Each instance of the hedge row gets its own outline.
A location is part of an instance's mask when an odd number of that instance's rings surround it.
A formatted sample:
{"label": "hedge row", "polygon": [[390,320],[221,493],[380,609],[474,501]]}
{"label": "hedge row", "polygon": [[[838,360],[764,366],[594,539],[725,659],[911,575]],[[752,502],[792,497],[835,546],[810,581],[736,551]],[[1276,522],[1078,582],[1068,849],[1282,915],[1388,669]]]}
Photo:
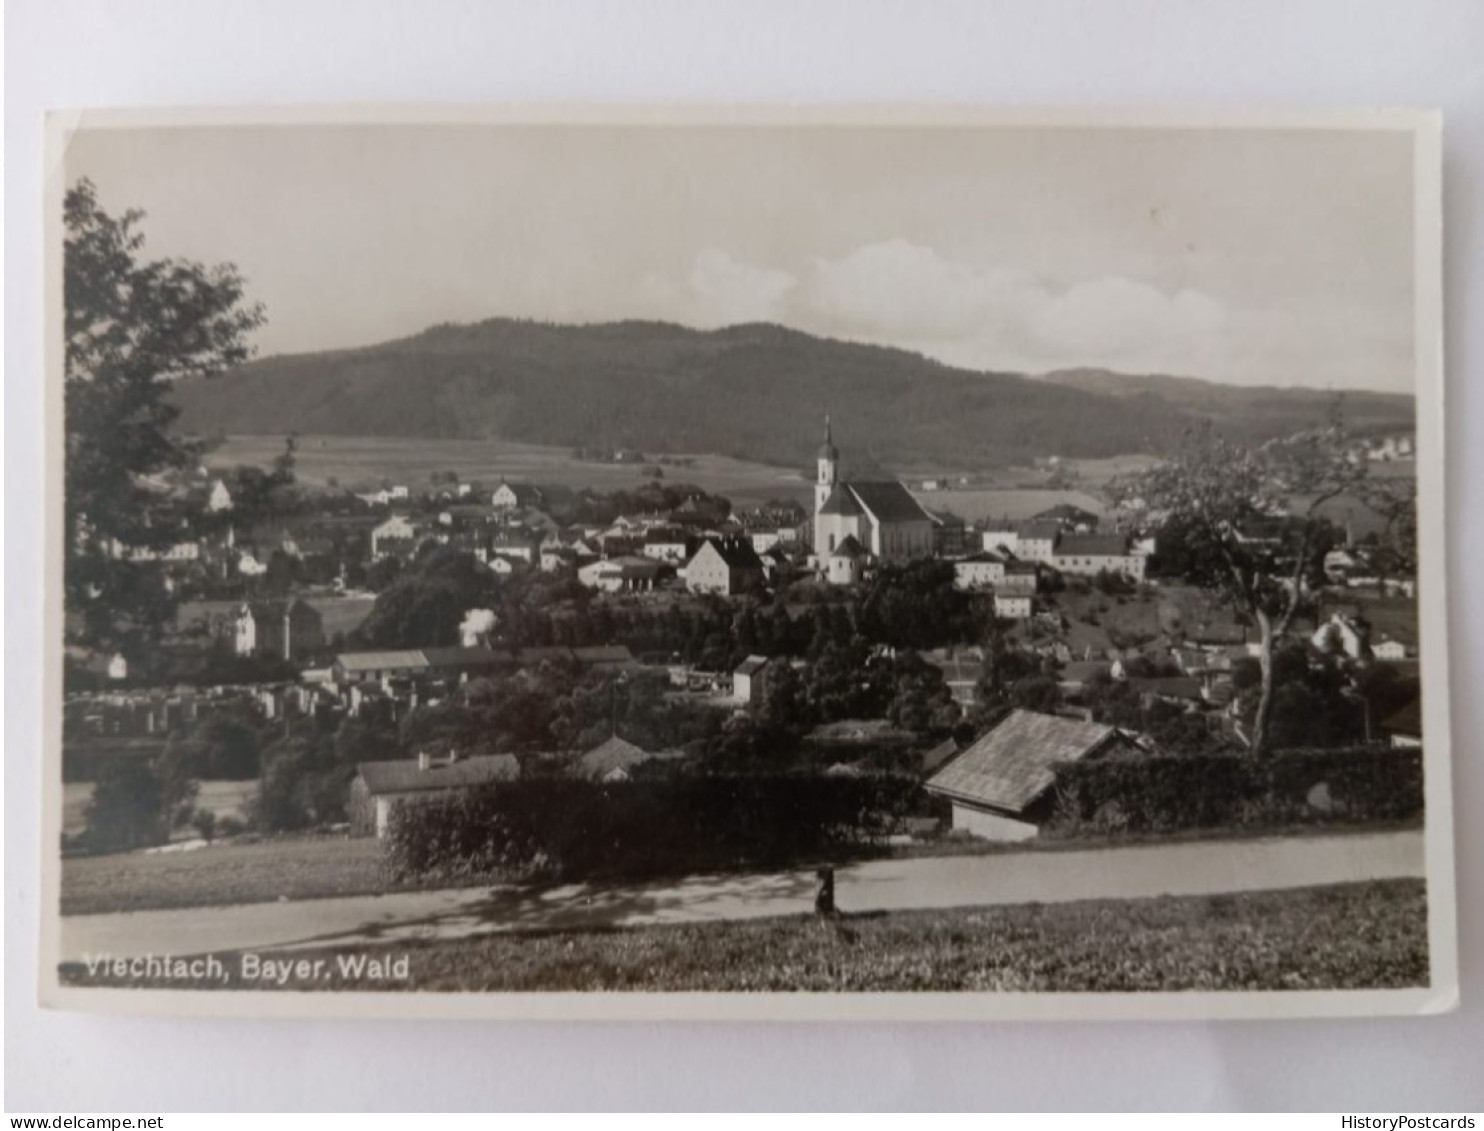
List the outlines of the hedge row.
{"label": "hedge row", "polygon": [[386,837],[387,864],[396,879],[483,876],[528,879],[629,878],[683,870],[780,865],[850,854],[874,843],[920,800],[920,783],[906,776],[847,777],[781,775],[740,777],[702,776],[606,783],[560,779],[517,781],[418,802],[400,802],[393,807]]}
{"label": "hedge row", "polygon": [[1048,831],[1065,834],[1080,832],[1152,832],[1228,826],[1273,826],[1330,821],[1402,820],[1423,812],[1422,750],[1368,747],[1278,752],[1262,761],[1232,756],[1137,758],[1066,764],[1056,769],[1055,804]]}

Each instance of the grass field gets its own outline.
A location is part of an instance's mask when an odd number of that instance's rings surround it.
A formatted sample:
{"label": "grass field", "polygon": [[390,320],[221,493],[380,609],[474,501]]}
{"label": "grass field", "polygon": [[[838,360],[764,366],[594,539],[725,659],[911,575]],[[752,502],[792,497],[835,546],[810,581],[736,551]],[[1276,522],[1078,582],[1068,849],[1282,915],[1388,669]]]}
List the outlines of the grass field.
{"label": "grass field", "polygon": [[247,843],[218,843],[194,851],[152,854],[139,852],[63,859],[60,908],[63,915],[247,903],[373,893],[388,890],[382,875],[379,843],[373,839],[342,836],[297,836]]}
{"label": "grass field", "polygon": [[[1428,982],[1426,893],[1419,879],[1244,894],[872,914],[828,922],[802,917],[682,925],[534,933],[376,947],[293,951],[294,959],[324,959],[328,978],[287,981],[284,989],[388,989],[455,992],[586,991],[1015,991],[1064,992],[1346,989],[1421,986]],[[341,954],[408,959],[406,981],[381,982],[352,979],[336,968]],[[74,984],[118,984],[75,965],[63,967],[63,979]],[[242,988],[245,984],[229,957],[227,982],[201,982],[197,988]]]}
{"label": "grass field", "polygon": [[926,506],[935,510],[946,510],[968,521],[975,521],[986,518],[1005,518],[1012,522],[1018,522],[1064,502],[1102,516],[1107,512],[1106,504],[1082,490],[1035,489],[1007,487],[1002,488],[958,488],[919,493],[918,498]]}
{"label": "grass field", "polygon": [[[564,448],[511,442],[334,436],[304,436],[299,439],[296,474],[303,482],[324,487],[332,479],[345,488],[373,488],[386,479],[418,491],[430,488],[432,472],[455,471],[462,481],[477,481],[491,489],[502,479],[607,490],[634,489],[646,482],[635,465],[578,461]],[[691,466],[664,468],[665,479],[693,484],[736,500],[759,502],[776,496],[804,501],[811,497],[812,485],[796,470],[711,455],[698,455]],[[208,468],[228,468],[242,464],[266,466],[283,451],[283,436],[231,436],[205,458]]]}
{"label": "grass field", "polygon": [[[217,818],[232,817],[245,822],[247,818],[247,807],[259,787],[257,781],[201,781],[196,804],[197,808],[214,812]],[[86,809],[91,800],[94,786],[92,782],[71,782],[63,785],[63,832],[69,836],[82,832],[86,824]],[[188,828],[177,831],[174,839],[186,839],[199,835]]]}
{"label": "grass field", "polygon": [[1148,596],[1126,595],[1122,601],[1093,589],[1083,592],[1072,588],[1043,597],[1044,604],[1065,616],[1069,625],[1063,639],[1078,659],[1089,646],[1100,655],[1112,645],[1111,632],[1124,641],[1153,638],[1177,626],[1183,626],[1188,632],[1203,623],[1229,622],[1231,614],[1213,594],[1195,587],[1161,583]]}

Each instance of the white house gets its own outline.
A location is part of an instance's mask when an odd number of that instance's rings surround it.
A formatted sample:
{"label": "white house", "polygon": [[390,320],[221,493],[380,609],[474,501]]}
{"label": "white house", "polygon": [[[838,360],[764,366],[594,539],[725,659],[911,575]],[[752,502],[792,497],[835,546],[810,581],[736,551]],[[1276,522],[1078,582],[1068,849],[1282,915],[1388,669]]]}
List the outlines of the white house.
{"label": "white house", "polygon": [[232,509],[233,503],[232,496],[222,479],[214,479],[211,484],[207,500],[207,509],[211,512],[219,512]]}
{"label": "white house", "polygon": [[1002,582],[1005,576],[1005,561],[1003,557],[991,551],[983,551],[954,563],[955,587],[961,590],[984,590],[989,589]]}
{"label": "white house", "polygon": [[540,489],[531,484],[519,483],[510,483],[503,480],[492,494],[491,503],[495,508],[504,510],[529,508],[541,505],[545,495]]}
{"label": "white house", "polygon": [[1401,642],[1390,639],[1384,639],[1372,647],[1372,655],[1379,660],[1399,661],[1407,659],[1407,649]]}
{"label": "white house", "polygon": [[1313,646],[1320,651],[1343,654],[1352,659],[1360,659],[1370,651],[1366,632],[1363,627],[1349,618],[1337,613],[1314,631],[1312,638]]}
{"label": "white house", "polygon": [[1059,523],[1049,521],[1024,523],[1017,531],[1017,547],[1013,552],[1022,560],[1035,562],[1050,563],[1055,553],[1061,530]]}
{"label": "white house", "polygon": [[761,655],[750,655],[733,671],[733,698],[740,702],[750,704],[759,700],[763,694],[765,683],[765,673],[769,663],[769,658]]}
{"label": "white house", "polygon": [[406,515],[394,514],[373,529],[370,538],[371,556],[373,560],[379,560],[394,553],[407,552],[418,535],[418,528]]}
{"label": "white house", "polygon": [[1030,594],[1022,592],[996,591],[994,595],[995,616],[1004,619],[1028,619],[1034,614],[1034,599]]}
{"label": "white house", "polygon": [[1019,535],[1017,530],[1006,525],[995,524],[986,528],[982,533],[982,547],[985,551],[1018,554],[1019,550]]}
{"label": "white house", "polygon": [[1134,581],[1143,580],[1146,563],[1146,556],[1130,553],[1128,538],[1119,534],[1068,534],[1059,538],[1051,558],[1051,565],[1062,573],[1086,576],[1094,576],[1103,572],[1121,576]]}
{"label": "white house", "polygon": [[739,537],[707,537],[685,568],[685,581],[689,591],[734,595],[753,585],[761,585],[764,581],[765,573],[762,562],[748,541]]}

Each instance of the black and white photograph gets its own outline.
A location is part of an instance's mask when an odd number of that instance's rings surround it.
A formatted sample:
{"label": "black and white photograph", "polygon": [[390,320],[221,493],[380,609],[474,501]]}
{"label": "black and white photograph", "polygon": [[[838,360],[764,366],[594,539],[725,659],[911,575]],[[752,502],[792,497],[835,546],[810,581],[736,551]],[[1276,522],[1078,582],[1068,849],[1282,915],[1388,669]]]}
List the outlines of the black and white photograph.
{"label": "black and white photograph", "polygon": [[1431,1013],[1456,1005],[1443,503],[1439,119],[1425,112],[1162,115],[901,110],[385,109],[349,112],[91,112],[52,119],[47,210],[50,577],[41,985],[46,1005],[78,1010],[390,1017],[1128,1018]]}

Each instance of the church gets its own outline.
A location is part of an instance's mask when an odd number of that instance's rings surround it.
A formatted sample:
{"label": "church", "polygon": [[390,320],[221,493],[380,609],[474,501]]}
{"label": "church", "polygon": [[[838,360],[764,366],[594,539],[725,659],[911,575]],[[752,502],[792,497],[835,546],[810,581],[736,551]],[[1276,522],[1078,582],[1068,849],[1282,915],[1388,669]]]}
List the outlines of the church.
{"label": "church", "polygon": [[839,454],[832,441],[829,417],[825,419],[825,440],[819,451],[814,510],[814,554],[817,565],[829,583],[850,584],[859,580],[864,567],[872,561],[895,563],[933,555],[935,520],[899,481],[846,481],[839,479]]}

